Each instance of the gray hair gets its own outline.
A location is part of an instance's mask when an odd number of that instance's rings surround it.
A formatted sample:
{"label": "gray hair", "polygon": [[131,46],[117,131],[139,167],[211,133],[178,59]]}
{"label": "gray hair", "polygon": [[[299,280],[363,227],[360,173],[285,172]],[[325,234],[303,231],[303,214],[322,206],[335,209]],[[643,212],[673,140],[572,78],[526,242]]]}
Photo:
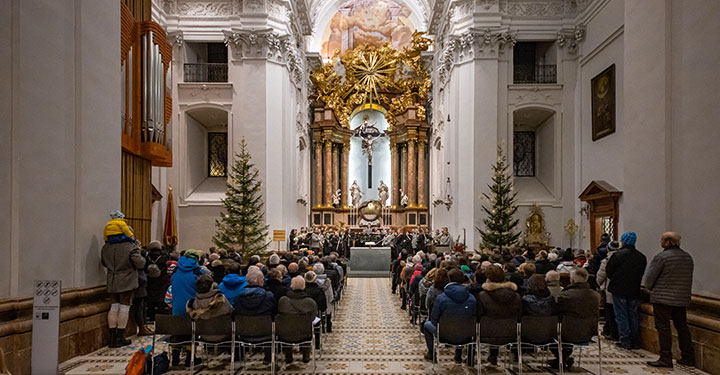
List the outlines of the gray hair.
{"label": "gray hair", "polygon": [[560,274],[556,271],[552,270],[547,272],[545,277],[546,279],[546,281],[559,281],[560,279]]}
{"label": "gray hair", "polygon": [[249,285],[260,285],[259,279],[264,279],[264,275],[258,266],[250,266],[248,269],[246,276],[246,279]]}
{"label": "gray hair", "polygon": [[587,282],[588,278],[588,272],[583,268],[574,268],[570,273],[571,281],[574,283]]}
{"label": "gray hair", "polygon": [[324,274],[325,271],[324,266],[323,264],[318,262],[313,265],[313,270],[316,274],[321,275],[319,274]]}
{"label": "gray hair", "polygon": [[304,290],[306,285],[306,284],[305,280],[303,276],[297,276],[291,279],[291,289],[294,290]]}

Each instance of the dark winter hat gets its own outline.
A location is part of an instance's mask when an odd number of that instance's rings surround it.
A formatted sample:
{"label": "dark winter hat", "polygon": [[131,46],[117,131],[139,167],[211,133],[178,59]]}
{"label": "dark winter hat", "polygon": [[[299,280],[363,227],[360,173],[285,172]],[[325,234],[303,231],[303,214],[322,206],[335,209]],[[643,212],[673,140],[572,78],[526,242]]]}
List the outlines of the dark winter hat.
{"label": "dark winter hat", "polygon": [[616,251],[620,249],[620,245],[618,241],[612,241],[607,245],[608,251]]}
{"label": "dark winter hat", "polygon": [[610,235],[607,233],[603,233],[600,238],[600,242],[603,243],[607,243],[611,241]]}
{"label": "dark winter hat", "polygon": [[626,232],[621,236],[621,240],[623,245],[628,245],[633,246],[636,244],[637,236],[635,232]]}

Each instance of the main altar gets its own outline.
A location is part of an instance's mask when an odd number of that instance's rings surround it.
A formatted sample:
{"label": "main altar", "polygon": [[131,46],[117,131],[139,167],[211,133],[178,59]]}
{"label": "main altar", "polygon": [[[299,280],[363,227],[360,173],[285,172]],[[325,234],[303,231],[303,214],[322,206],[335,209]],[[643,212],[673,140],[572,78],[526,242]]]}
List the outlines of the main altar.
{"label": "main altar", "polygon": [[335,225],[341,222],[352,226],[382,226],[386,227],[425,226],[429,224],[426,179],[428,126],[427,111],[430,77],[421,59],[421,53],[427,50],[431,41],[416,31],[411,46],[398,52],[387,43],[381,46],[362,45],[342,54],[336,53],[331,61],[315,69],[311,76],[315,91],[311,98],[314,103],[314,117],[311,128],[314,150],[312,172],[312,225]]}

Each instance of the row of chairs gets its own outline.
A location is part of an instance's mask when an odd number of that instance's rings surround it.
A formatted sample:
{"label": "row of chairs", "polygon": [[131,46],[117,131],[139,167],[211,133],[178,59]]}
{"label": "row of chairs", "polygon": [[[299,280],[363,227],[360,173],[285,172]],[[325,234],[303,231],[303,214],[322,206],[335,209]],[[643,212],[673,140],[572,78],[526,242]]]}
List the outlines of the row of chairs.
{"label": "row of chairs", "polygon": [[[295,347],[302,345],[310,345],[314,373],[316,369],[315,341],[316,329],[311,318],[307,316],[292,314],[277,314],[274,321],[271,316],[258,316],[228,315],[206,320],[193,320],[187,315],[176,316],[170,315],[156,315],[155,330],[153,335],[151,375],[154,375],[154,351],[158,335],[165,335],[187,338],[182,341],[169,341],[167,336],[162,339],[172,347],[181,347],[189,345],[191,349],[191,356],[190,369],[194,372],[195,349],[198,344],[212,348],[225,347],[230,347],[231,369],[235,373],[235,350],[238,346],[243,356],[246,348],[271,348],[271,373],[275,374],[276,353],[279,346],[283,345]],[[210,341],[207,337],[225,336],[230,338],[219,341]],[[322,335],[322,330],[317,333]],[[244,366],[239,369],[244,370]]]}
{"label": "row of chairs", "polygon": [[543,317],[535,316],[523,316],[519,322],[514,318],[495,319],[482,317],[478,323],[475,318],[463,320],[450,317],[441,317],[437,327],[437,333],[435,337],[433,369],[434,372],[441,345],[468,347],[468,353],[475,353],[478,374],[482,372],[482,366],[480,353],[483,346],[492,349],[506,348],[508,352],[516,349],[518,353],[517,365],[520,375],[523,370],[523,349],[543,350],[547,360],[547,352],[555,346],[559,354],[559,364],[561,375],[564,371],[564,361],[562,348],[572,348],[579,347],[578,367],[582,363],[582,348],[591,345],[596,336],[599,356],[599,375],[602,375],[602,346],[598,328],[598,322],[596,318],[578,318],[570,316],[547,316]]}

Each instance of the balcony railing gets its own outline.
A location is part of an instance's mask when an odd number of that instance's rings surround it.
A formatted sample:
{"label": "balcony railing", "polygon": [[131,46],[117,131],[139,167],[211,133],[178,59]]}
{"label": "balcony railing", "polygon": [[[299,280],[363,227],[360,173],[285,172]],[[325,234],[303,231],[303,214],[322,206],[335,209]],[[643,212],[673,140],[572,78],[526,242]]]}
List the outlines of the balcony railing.
{"label": "balcony railing", "polygon": [[228,82],[228,67],[227,63],[186,63],[184,66],[184,82]]}
{"label": "balcony railing", "polygon": [[552,84],[557,83],[557,72],[556,65],[514,65],[514,84]]}

